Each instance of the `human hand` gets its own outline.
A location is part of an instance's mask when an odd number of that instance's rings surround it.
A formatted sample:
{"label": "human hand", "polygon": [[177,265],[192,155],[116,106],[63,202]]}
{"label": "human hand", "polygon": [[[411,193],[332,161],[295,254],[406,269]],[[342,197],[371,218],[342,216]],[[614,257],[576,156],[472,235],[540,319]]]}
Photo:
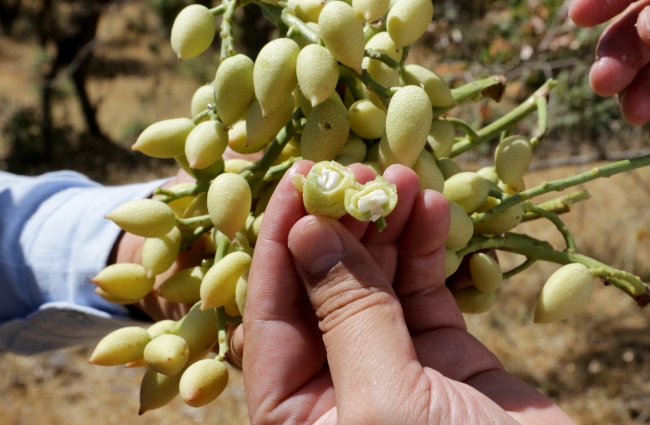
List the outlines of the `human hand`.
{"label": "human hand", "polygon": [[[268,206],[257,243],[250,276],[244,325],[235,332],[234,352],[243,354],[246,395],[252,425],[295,422],[322,424],[346,423],[361,424],[513,423],[566,424],[573,423],[557,406],[528,385],[506,372],[495,356],[466,330],[465,322],[444,280],[444,244],[450,221],[447,201],[441,194],[428,190],[420,193],[417,177],[412,170],[401,166],[391,166],[383,175],[398,187],[399,201],[395,210],[386,218],[388,227],[380,234],[375,227],[344,216],[340,221],[305,214],[301,195],[290,181],[295,173],[306,175],[313,163],[302,160],[289,170],[277,188]],[[364,165],[351,166],[361,184],[374,178],[374,173]]]}
{"label": "human hand", "polygon": [[635,1],[631,0],[574,0],[570,8],[569,15],[577,25],[585,27],[595,26],[616,17],[608,26],[600,37],[596,52],[596,60],[590,70],[590,83],[593,91],[602,96],[618,96],[619,105],[625,119],[633,125],[643,125],[650,120],[650,0]]}

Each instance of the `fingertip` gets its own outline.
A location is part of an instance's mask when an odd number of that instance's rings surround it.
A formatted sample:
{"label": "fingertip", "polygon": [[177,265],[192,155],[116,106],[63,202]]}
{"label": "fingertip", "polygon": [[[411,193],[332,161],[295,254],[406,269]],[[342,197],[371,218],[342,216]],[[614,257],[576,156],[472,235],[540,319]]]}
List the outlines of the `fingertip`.
{"label": "fingertip", "polygon": [[377,175],[373,169],[366,165],[360,163],[356,163],[348,166],[347,168],[351,170],[355,175],[356,180],[361,184],[365,184],[366,182],[374,180]]}
{"label": "fingertip", "polygon": [[639,14],[636,27],[639,36],[642,42],[650,47],[650,6],[646,6]]}

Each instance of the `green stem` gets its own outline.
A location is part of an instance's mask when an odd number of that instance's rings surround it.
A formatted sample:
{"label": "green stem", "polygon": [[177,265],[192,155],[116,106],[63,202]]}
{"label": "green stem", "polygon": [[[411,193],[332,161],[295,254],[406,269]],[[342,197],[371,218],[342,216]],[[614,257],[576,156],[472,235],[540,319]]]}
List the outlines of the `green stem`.
{"label": "green stem", "polygon": [[478,137],[472,139],[466,138],[454,145],[450,158],[452,158],[472,149],[500,135],[504,130],[508,130],[514,126],[537,109],[537,99],[540,97],[548,97],[550,90],[558,84],[555,80],[549,80],[532,94],[528,99],[505,115],[497,120],[481,129],[477,133]]}
{"label": "green stem", "polygon": [[497,190],[491,189],[490,189],[488,193],[488,196],[501,200],[503,199],[505,195],[503,192]]}
{"label": "green stem", "polygon": [[472,216],[472,221],[476,223],[496,214],[516,204],[527,201],[537,196],[554,191],[561,191],[567,188],[581,184],[603,177],[608,177],[623,172],[650,165],[650,155],[646,155],[637,158],[622,160],[599,167],[594,168],[586,172],[570,177],[549,182],[544,182],[540,185],[524,191],[510,197],[486,212]]}
{"label": "green stem", "polygon": [[278,176],[282,176],[294,163],[302,159],[302,157],[292,157],[277,165],[270,167],[263,179],[264,182],[279,180]]}
{"label": "green stem", "polygon": [[164,195],[160,198],[156,199],[162,202],[168,203],[174,200],[189,196],[197,195],[208,190],[210,186],[210,182],[201,182],[189,187],[184,189],[173,191],[166,189],[162,188],[158,188],[154,190],[154,195]]}
{"label": "green stem", "polygon": [[278,134],[276,138],[269,145],[262,158],[251,168],[241,173],[242,177],[248,180],[249,185],[251,189],[251,193],[255,196],[257,189],[264,179],[266,174],[277,158],[286,144],[290,141],[293,136],[302,126],[301,119],[303,115],[299,107],[294,113],[292,118],[282,130]]}
{"label": "green stem", "polygon": [[477,133],[471,126],[469,123],[461,119],[452,117],[443,118],[455,127],[459,128],[466,133],[467,139],[473,140],[479,137]]}
{"label": "green stem", "polygon": [[239,0],[223,0],[222,6],[225,6],[225,9],[221,24],[220,36],[222,40],[221,45],[221,61],[222,61],[236,54],[232,32],[232,22],[234,18],[234,14]]}
{"label": "green stem", "polygon": [[382,24],[378,26],[374,26],[367,23],[364,26],[364,38],[366,43],[374,36],[379,33],[385,30],[385,21],[384,23],[382,19]]}
{"label": "green stem", "polygon": [[459,256],[466,255],[473,252],[486,249],[496,249],[523,255],[530,259],[552,262],[560,264],[579,263],[596,270],[594,274],[615,286],[635,299],[639,305],[644,305],[650,302],[648,287],[638,277],[611,267],[590,257],[570,251],[557,251],[545,243],[531,243],[534,239],[527,236],[514,233],[507,233],[503,236],[490,238],[480,235],[475,235],[470,242],[469,246],[457,252]]}
{"label": "green stem", "polygon": [[196,115],[193,119],[193,122],[195,125],[201,122],[206,118],[210,118],[213,113],[213,109],[209,108],[205,110]]}
{"label": "green stem", "polygon": [[530,142],[533,147],[539,144],[547,134],[548,126],[548,101],[547,97],[542,96],[537,98],[538,124],[538,134],[532,138]]}
{"label": "green stem", "polygon": [[391,98],[399,87],[391,88],[385,88],[372,78],[366,69],[363,69],[361,75],[357,73],[354,69],[342,64],[339,65],[347,70],[351,75],[360,81],[370,90],[374,91],[385,106],[388,106]]}
{"label": "green stem", "polygon": [[527,258],[523,263],[507,272],[503,273],[503,280],[508,279],[526,270],[532,266],[536,261],[533,259]]}
{"label": "green stem", "polygon": [[223,233],[219,232],[215,229],[213,229],[213,239],[216,245],[216,249],[214,259],[215,264],[222,259],[228,254],[230,247],[230,242],[227,237]]}
{"label": "green stem", "polygon": [[386,53],[382,53],[378,51],[371,49],[366,49],[364,53],[365,56],[382,62],[391,68],[399,70],[400,68],[400,63],[396,61]]}
{"label": "green stem", "polygon": [[281,13],[280,17],[282,21],[289,29],[294,31],[302,35],[305,39],[311,43],[316,44],[323,44],[319,37],[318,33],[312,29],[304,22],[294,15],[285,10]]}
{"label": "green stem", "polygon": [[187,249],[197,240],[212,229],[213,225],[211,224],[207,226],[200,226],[193,229],[189,235],[186,235],[186,232],[181,231],[183,236],[181,245],[179,249],[179,253]]}
{"label": "green stem", "polygon": [[380,233],[387,227],[387,223],[384,217],[381,217],[374,222],[377,229]]}
{"label": "green stem", "polygon": [[218,330],[218,345],[219,349],[218,354],[215,359],[219,361],[224,362],[226,359],[229,350],[227,336],[227,322],[226,317],[227,315],[224,307],[217,307],[216,310],[216,318]]}
{"label": "green stem", "polygon": [[359,85],[357,79],[353,77],[351,73],[346,69],[340,68],[340,77],[341,81],[345,83],[347,87],[350,91],[355,101],[366,99],[366,95]]}
{"label": "green stem", "polygon": [[492,91],[499,92],[505,90],[506,79],[502,76],[490,76],[490,77],[468,83],[451,90],[455,103],[452,105],[444,107],[433,107],[433,114],[434,118],[440,117],[440,116],[454,108],[459,104],[463,103],[470,100],[476,100],[481,98],[484,92]]}
{"label": "green stem", "polygon": [[562,221],[558,215],[554,213],[538,207],[533,205],[529,203],[524,203],[524,211],[534,213],[551,221],[562,235],[565,241],[567,250],[574,251],[576,250],[576,246],[575,241],[566,224]]}
{"label": "green stem", "polygon": [[[580,191],[573,192],[557,198],[555,198],[535,205],[538,207],[556,214],[562,214],[570,211],[573,204],[589,199],[591,196],[587,190],[578,190]],[[538,214],[531,212],[525,212],[522,222],[534,220],[540,218]]]}
{"label": "green stem", "polygon": [[223,14],[227,11],[226,10],[225,4],[222,4],[209,10],[212,15],[214,16],[218,16]]}
{"label": "green stem", "polygon": [[195,217],[187,218],[176,218],[176,222],[178,227],[182,229],[183,228],[195,228],[200,226],[204,227],[211,226],[212,222],[209,215],[204,215]]}

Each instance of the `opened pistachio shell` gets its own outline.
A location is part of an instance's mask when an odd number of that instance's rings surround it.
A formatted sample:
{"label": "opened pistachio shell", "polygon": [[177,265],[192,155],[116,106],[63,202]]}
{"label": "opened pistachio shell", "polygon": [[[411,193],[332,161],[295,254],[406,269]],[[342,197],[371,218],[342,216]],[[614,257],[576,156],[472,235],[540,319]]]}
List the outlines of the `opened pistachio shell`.
{"label": "opened pistachio shell", "polygon": [[224,60],[219,66],[213,83],[216,102],[216,109],[219,117],[225,126],[230,126],[238,120],[245,114],[253,100],[255,95],[253,78],[254,62],[246,55],[238,54]]}
{"label": "opened pistachio shell", "polygon": [[346,190],[355,187],[356,181],[354,174],[348,169],[339,163],[331,161],[323,161],[315,164],[307,175],[304,182],[303,189],[303,199],[306,210],[309,214],[316,214],[328,216],[337,219],[346,214],[346,210],[344,205]]}
{"label": "opened pistachio shell", "polygon": [[345,197],[345,210],[352,216],[358,220],[363,221],[377,221],[380,217],[385,217],[391,213],[395,207],[398,199],[396,186],[388,181],[382,176],[377,176],[374,180],[370,181],[358,188],[351,188],[346,190]]}
{"label": "opened pistachio shell", "polygon": [[216,31],[216,22],[214,16],[210,13],[209,9],[202,5],[194,4],[186,7],[178,14],[172,27],[170,36],[172,49],[176,54],[179,60],[183,60],[197,56],[202,53],[212,44]]}

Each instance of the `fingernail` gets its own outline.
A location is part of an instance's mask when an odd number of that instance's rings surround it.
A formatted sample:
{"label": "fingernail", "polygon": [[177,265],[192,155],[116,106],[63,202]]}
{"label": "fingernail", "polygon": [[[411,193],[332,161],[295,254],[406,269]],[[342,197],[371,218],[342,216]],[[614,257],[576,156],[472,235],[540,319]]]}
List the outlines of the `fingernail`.
{"label": "fingernail", "polygon": [[342,260],[345,254],[345,248],[339,236],[333,228],[330,223],[324,220],[315,220],[301,227],[298,232],[291,235],[288,246],[292,253],[296,262],[305,273],[312,276],[326,273]]}
{"label": "fingernail", "polygon": [[650,7],[646,7],[641,11],[640,16],[640,20],[644,30],[644,34],[640,34],[643,38],[645,35],[645,39],[644,42],[648,43],[647,42],[647,41],[650,37]]}

